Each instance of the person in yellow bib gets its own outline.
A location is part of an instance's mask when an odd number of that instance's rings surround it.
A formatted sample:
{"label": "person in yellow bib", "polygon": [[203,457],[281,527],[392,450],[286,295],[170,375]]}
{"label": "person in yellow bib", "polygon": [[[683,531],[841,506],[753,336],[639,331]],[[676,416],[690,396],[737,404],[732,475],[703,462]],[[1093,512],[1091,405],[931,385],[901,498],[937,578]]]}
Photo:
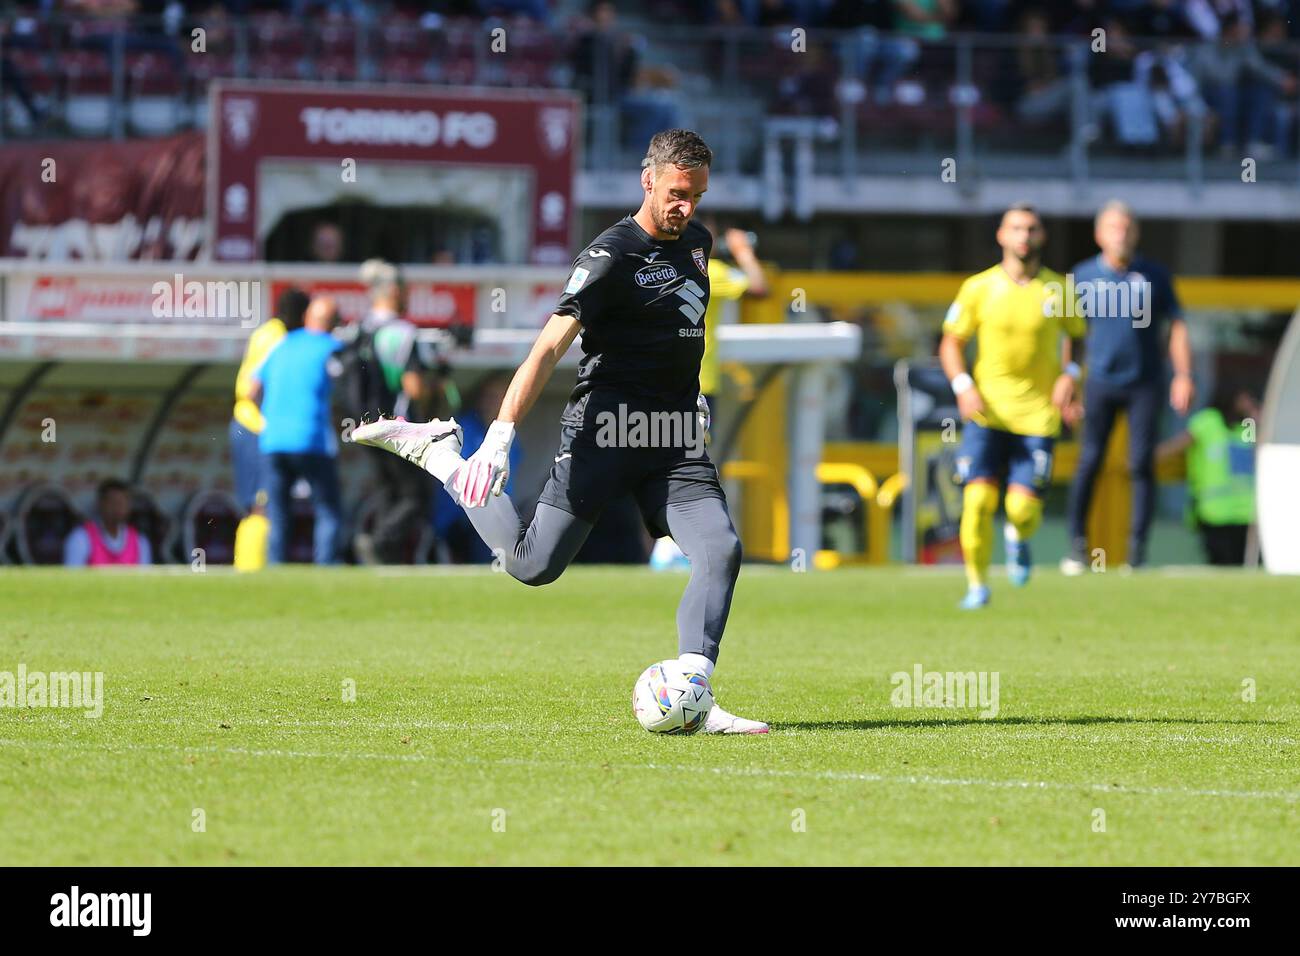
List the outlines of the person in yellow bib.
{"label": "person in yellow bib", "polygon": [[[964,487],[960,537],[969,586],[961,607],[975,610],[990,603],[987,575],[993,552],[993,521],[1005,481],[1007,575],[1014,586],[1027,583],[1032,565],[1028,542],[1042,520],[1042,497],[1051,479],[1053,449],[1064,411],[1071,407],[1080,370],[1073,362],[1074,340],[1083,338],[1086,323],[1065,297],[1065,278],[1040,264],[1046,233],[1037,211],[1029,204],[1015,204],[1003,214],[996,237],[1003,254],[1001,263],[964,281],[945,318],[939,352],[942,366],[951,383],[964,424],[956,469]],[[963,351],[972,338],[978,351],[974,367],[968,372]]]}
{"label": "person in yellow bib", "polygon": [[[717,333],[720,326],[738,321],[738,316],[726,314],[736,309],[735,303],[743,297],[762,298],[768,294],[767,280],[756,254],[750,235],[740,229],[728,228],[722,235],[728,253],[734,265],[715,255],[709,259],[707,270],[710,284],[710,298],[704,318],[705,330],[705,352],[701,361],[700,380],[700,392],[710,407],[711,414],[716,414],[716,399],[721,386],[721,373],[717,347]],[[717,228],[710,228],[717,235]]]}
{"label": "person in yellow bib", "polygon": [[1246,563],[1247,544],[1250,525],[1255,521],[1255,451],[1254,430],[1261,417],[1260,403],[1249,390],[1236,388],[1226,381],[1219,386],[1213,404],[1191,415],[1185,431],[1162,442],[1157,449],[1156,456],[1162,458],[1186,452],[1188,502],[1190,515],[1201,535],[1207,562],[1212,565],[1240,566]]}
{"label": "person in yellow bib", "polygon": [[235,380],[235,402],[229,429],[230,455],[234,474],[235,498],[244,516],[236,530],[235,563],[240,570],[255,570],[265,564],[267,531],[265,514],[267,477],[258,437],[266,424],[259,406],[252,398],[254,374],[287,333],[301,327],[309,299],[305,292],[294,287],[283,291],[276,301],[276,316],[258,326],[251,334]]}

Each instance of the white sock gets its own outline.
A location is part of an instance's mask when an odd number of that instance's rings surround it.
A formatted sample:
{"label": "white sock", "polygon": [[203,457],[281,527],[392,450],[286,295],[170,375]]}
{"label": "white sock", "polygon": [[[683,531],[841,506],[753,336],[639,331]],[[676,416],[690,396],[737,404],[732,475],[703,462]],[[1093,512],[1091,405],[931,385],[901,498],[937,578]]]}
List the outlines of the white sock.
{"label": "white sock", "polygon": [[464,463],[464,459],[457,455],[453,455],[445,453],[430,455],[426,463],[426,470],[442,483],[446,485],[458,469]]}
{"label": "white sock", "polygon": [[715,663],[703,655],[698,654],[688,653],[679,656],[678,660],[683,664],[705,674],[705,676],[711,678],[715,667]]}
{"label": "white sock", "polygon": [[1020,536],[1018,530],[1015,525],[1010,522],[1006,522],[1004,530],[1004,537],[1006,541],[1012,542],[1016,542],[1020,541]]}

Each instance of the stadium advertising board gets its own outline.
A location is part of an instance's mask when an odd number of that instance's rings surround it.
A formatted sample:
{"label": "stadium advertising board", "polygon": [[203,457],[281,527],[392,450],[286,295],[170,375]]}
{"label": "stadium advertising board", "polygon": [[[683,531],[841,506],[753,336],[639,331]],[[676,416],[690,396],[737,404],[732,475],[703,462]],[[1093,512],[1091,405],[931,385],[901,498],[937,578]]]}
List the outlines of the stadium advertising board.
{"label": "stadium advertising board", "polygon": [[[478,287],[471,282],[460,283],[425,281],[409,281],[406,287],[406,318],[419,327],[444,328],[456,326],[470,326],[474,324]],[[341,319],[348,323],[360,320],[368,309],[369,299],[366,287],[358,281],[310,280],[297,282],[285,279],[272,282],[269,302],[274,303],[283,291],[294,285],[313,296],[328,295],[335,300]]]}
{"label": "stadium advertising board", "polygon": [[210,92],[208,207],[212,257],[228,262],[258,259],[268,197],[261,194],[266,165],[272,161],[339,167],[345,184],[348,160],[360,171],[368,163],[383,166],[429,165],[525,171],[529,180],[528,247],[532,264],[561,265],[570,262],[572,209],[579,123],[577,100],[569,93],[462,89],[334,87],[310,84],[262,85],[220,81]]}

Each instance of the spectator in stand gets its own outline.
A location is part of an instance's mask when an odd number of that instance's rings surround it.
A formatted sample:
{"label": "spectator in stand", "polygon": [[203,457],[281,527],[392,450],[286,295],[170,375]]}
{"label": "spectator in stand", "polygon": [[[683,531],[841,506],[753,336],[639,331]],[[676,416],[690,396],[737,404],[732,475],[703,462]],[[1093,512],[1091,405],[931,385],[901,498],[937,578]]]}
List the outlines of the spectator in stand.
{"label": "spectator in stand", "polygon": [[737,0],[717,0],[709,6],[709,12],[708,23],[717,26],[721,26],[742,28],[749,25]]}
{"label": "spectator in stand", "polygon": [[597,0],[590,6],[590,22],[579,35],[573,55],[574,82],[592,108],[615,107],[622,120],[624,143],[642,143],[648,141],[655,133],[678,125],[678,111],[666,90],[673,81],[669,71],[641,69],[637,44],[641,41],[619,30],[617,23],[617,10],[612,0]]}
{"label": "spectator in stand", "polygon": [[874,90],[874,101],[883,105],[893,101],[894,86],[919,56],[919,48],[913,40],[890,36],[894,18],[894,0],[836,0],[825,14],[824,25],[833,29],[855,30],[857,35],[843,47],[847,53],[847,72],[861,84],[864,92]]}
{"label": "spectator in stand", "polygon": [[24,75],[7,54],[12,50],[44,51],[46,41],[38,31],[39,21],[34,11],[19,9],[8,22],[0,26],[0,47],[6,55],[0,56],[0,87],[12,94],[27,114],[30,124],[37,125],[42,123],[48,118],[48,111],[43,103],[36,100],[30,92]]}
{"label": "spectator in stand", "polygon": [[760,27],[780,27],[806,21],[801,18],[795,8],[796,5],[788,0],[759,0],[756,11],[751,21]]}
{"label": "spectator in stand", "polygon": [[894,0],[895,12],[895,29],[903,35],[929,42],[942,40],[946,35],[949,27],[956,18],[958,11],[958,0]]}
{"label": "spectator in stand", "polygon": [[311,256],[314,261],[322,263],[337,263],[343,260],[345,242],[342,230],[335,222],[324,221],[317,224],[314,230],[311,245]]}
{"label": "spectator in stand", "polygon": [[1022,89],[1018,110],[1023,120],[1032,123],[1043,123],[1069,114],[1073,94],[1073,85],[1062,59],[1062,49],[1050,37],[1050,22],[1047,14],[1039,8],[1027,8],[1019,19],[1019,37],[1016,53],[1019,78]]}
{"label": "spectator in stand", "polygon": [[1223,155],[1229,157],[1247,154],[1257,159],[1272,158],[1273,150],[1267,141],[1271,117],[1276,105],[1278,92],[1290,97],[1297,91],[1296,75],[1267,62],[1253,40],[1253,20],[1232,10],[1220,17],[1220,42],[1199,44],[1193,54],[1193,68],[1208,101],[1218,117],[1220,150]]}
{"label": "spectator in stand", "polygon": [[1188,23],[1196,35],[1207,41],[1218,41],[1229,28],[1229,21],[1245,21],[1249,30],[1253,32],[1254,20],[1254,12],[1251,0],[1185,0],[1184,15]]}
{"label": "spectator in stand", "polygon": [[1148,93],[1162,131],[1174,146],[1183,147],[1193,121],[1202,143],[1208,143],[1213,137],[1213,125],[1207,105],[1201,97],[1196,82],[1184,64],[1184,48],[1143,50],[1134,60],[1134,82]]}
{"label": "spectator in stand", "polygon": [[1106,0],[1076,0],[1072,3],[1058,0],[1043,0],[1039,4],[1052,19],[1051,33],[1055,35],[1064,35],[1090,37],[1091,33],[1103,22],[1110,13]]}
{"label": "spectator in stand", "polygon": [[960,29],[980,32],[999,33],[1006,32],[1013,27],[1014,8],[1019,4],[1014,0],[965,0],[960,6],[958,25]]}
{"label": "spectator in stand", "polygon": [[125,565],[148,565],[152,563],[151,545],[147,537],[127,523],[131,508],[130,488],[125,482],[117,479],[108,479],[100,484],[97,491],[96,506],[97,515],[72,531],[64,542],[63,564],[70,567]]}
{"label": "spectator in stand", "polygon": [[1149,147],[1160,140],[1160,128],[1155,95],[1150,87],[1138,81],[1136,68],[1139,51],[1126,22],[1112,15],[1104,23],[1106,50],[1104,55],[1094,56],[1089,59],[1093,91],[1090,104],[1098,131],[1108,118],[1112,133],[1121,145],[1133,147]]}
{"label": "spectator in stand", "polygon": [[179,75],[183,75],[185,68],[184,58],[174,37],[166,35],[163,31],[169,25],[175,26],[175,16],[160,22],[156,8],[147,10],[142,17],[139,0],[67,0],[67,13],[82,17],[84,32],[76,43],[80,49],[100,51],[111,57],[116,43],[115,34],[125,26],[123,46],[126,53],[156,53],[166,57]]}
{"label": "spectator in stand", "polygon": [[1184,14],[1184,0],[1146,0],[1148,1],[1130,14],[1135,34],[1144,38],[1183,39],[1191,38],[1194,34]]}
{"label": "spectator in stand", "polygon": [[[1269,144],[1282,156],[1294,155],[1294,134],[1299,108],[1296,85],[1292,84],[1289,90],[1282,90],[1274,95],[1272,109],[1266,113],[1264,134]],[[1259,39],[1261,56],[1276,69],[1288,71],[1297,64],[1294,49],[1288,45],[1291,41],[1288,35],[1287,20],[1279,14],[1273,13],[1261,19]]]}
{"label": "spectator in stand", "polygon": [[314,298],[304,314],[304,327],[285,335],[254,374],[253,397],[258,401],[266,423],[258,441],[268,466],[269,558],[273,564],[287,561],[293,486],[301,479],[310,485],[315,513],[313,559],[319,565],[334,564],[341,511],[341,497],[337,466],[337,439],[331,423],[332,361],[340,345],[330,334],[337,321],[336,303],[329,297]]}

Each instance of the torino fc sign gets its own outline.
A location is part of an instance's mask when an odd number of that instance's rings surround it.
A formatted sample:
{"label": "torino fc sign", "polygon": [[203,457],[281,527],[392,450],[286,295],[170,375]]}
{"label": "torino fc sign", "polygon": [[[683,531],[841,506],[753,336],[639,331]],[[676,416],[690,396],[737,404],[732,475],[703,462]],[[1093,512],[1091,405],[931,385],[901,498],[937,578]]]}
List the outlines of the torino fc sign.
{"label": "torino fc sign", "polygon": [[451,147],[463,143],[477,149],[489,149],[496,143],[498,131],[496,118],[491,112],[454,110],[442,114],[431,110],[386,110],[312,107],[301,110],[300,118],[304,126],[306,140],[311,143],[424,146],[428,147]]}
{"label": "torino fc sign", "polygon": [[271,162],[339,167],[346,161],[396,167],[423,163],[444,166],[520,170],[531,184],[528,209],[530,260],[536,264],[567,264],[570,259],[570,224],[579,135],[578,101],[572,94],[558,91],[518,91],[465,88],[338,87],[312,84],[260,84],[220,81],[211,87],[210,106],[207,209],[213,258],[230,262],[261,259],[260,243],[274,223],[260,221],[263,169]]}

